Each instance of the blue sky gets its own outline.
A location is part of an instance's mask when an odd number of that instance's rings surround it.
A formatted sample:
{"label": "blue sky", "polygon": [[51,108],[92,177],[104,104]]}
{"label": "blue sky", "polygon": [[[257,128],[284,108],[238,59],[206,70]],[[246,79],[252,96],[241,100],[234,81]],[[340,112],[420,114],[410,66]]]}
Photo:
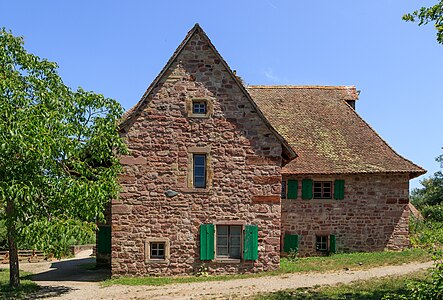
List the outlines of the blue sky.
{"label": "blue sky", "polygon": [[[82,87],[116,99],[127,109],[136,103],[191,28],[198,21],[226,61],[248,84],[337,85],[355,85],[361,92],[357,107],[359,113],[397,152],[428,170],[428,176],[441,168],[434,158],[443,152],[442,108],[443,98],[443,45],[437,44],[432,25],[421,27],[401,20],[402,15],[420,7],[432,5],[433,1],[374,0],[370,1],[280,1],[276,0],[234,1],[64,1],[9,1],[1,0],[0,25],[25,38],[25,46],[28,51],[58,63],[60,67],[59,72],[67,85],[73,88]],[[411,187],[418,187],[420,182],[416,179],[411,182]]]}

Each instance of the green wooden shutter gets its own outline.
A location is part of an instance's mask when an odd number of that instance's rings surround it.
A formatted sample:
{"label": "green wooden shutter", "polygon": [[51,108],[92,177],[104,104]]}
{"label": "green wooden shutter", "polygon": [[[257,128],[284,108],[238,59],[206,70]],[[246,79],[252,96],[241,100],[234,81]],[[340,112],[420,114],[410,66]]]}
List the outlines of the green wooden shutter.
{"label": "green wooden shutter", "polygon": [[244,260],[257,260],[258,258],[258,226],[256,225],[246,225],[245,228],[244,241],[244,245],[243,256]]}
{"label": "green wooden shutter", "polygon": [[298,252],[299,240],[299,236],[297,235],[292,235],[286,234],[284,237],[284,252],[288,253],[292,251],[294,251]]}
{"label": "green wooden shutter", "polygon": [[214,225],[212,224],[201,224],[200,227],[200,260],[210,260],[214,259]]}
{"label": "green wooden shutter", "polygon": [[111,227],[109,226],[99,226],[97,234],[97,252],[100,253],[111,253]]}
{"label": "green wooden shutter", "polygon": [[330,235],[330,245],[329,249],[330,253],[336,253],[336,236],[334,235]]}
{"label": "green wooden shutter", "polygon": [[298,181],[296,180],[288,180],[288,187],[287,198],[290,199],[297,199],[298,193]]}
{"label": "green wooden shutter", "polygon": [[344,180],[335,180],[334,185],[334,199],[339,200],[343,200],[344,198]]}
{"label": "green wooden shutter", "polygon": [[310,179],[303,179],[302,182],[302,199],[307,200],[309,200],[313,198],[313,181]]}

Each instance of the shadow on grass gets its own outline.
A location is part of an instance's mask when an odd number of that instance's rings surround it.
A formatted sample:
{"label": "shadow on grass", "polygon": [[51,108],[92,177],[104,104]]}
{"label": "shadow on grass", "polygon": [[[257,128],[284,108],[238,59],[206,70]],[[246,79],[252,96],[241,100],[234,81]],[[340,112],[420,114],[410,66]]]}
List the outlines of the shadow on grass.
{"label": "shadow on grass", "polygon": [[0,272],[0,300],[13,299],[37,299],[60,296],[69,292],[72,290],[71,288],[62,286],[48,286],[42,287],[38,285],[34,282],[30,280],[30,276],[28,275],[21,276],[20,280],[21,282],[19,287],[15,289],[11,289],[9,285],[9,270],[2,269]]}

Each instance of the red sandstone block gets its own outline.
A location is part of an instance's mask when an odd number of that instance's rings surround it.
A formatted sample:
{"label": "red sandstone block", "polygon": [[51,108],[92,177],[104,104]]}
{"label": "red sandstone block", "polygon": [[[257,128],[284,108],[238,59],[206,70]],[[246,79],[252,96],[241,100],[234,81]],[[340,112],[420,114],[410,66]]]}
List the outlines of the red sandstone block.
{"label": "red sandstone block", "polygon": [[253,196],[252,198],[252,202],[255,203],[280,203],[281,198],[279,197],[281,196],[266,196],[261,195],[257,196]]}
{"label": "red sandstone block", "polygon": [[123,165],[139,165],[146,164],[147,162],[146,158],[142,157],[137,157],[137,158],[130,156],[122,156],[121,160],[120,158],[120,163]]}
{"label": "red sandstone block", "polygon": [[397,204],[397,199],[395,198],[387,198],[386,203],[387,204]]}
{"label": "red sandstone block", "polygon": [[281,182],[281,176],[254,176],[252,179],[255,184],[276,184]]}
{"label": "red sandstone block", "polygon": [[246,159],[246,164],[249,165],[263,165],[276,164],[280,163],[281,158],[280,157],[268,156],[247,156]]}
{"label": "red sandstone block", "polygon": [[405,198],[407,199],[399,199],[398,202],[400,204],[408,204],[409,203],[409,199]]}
{"label": "red sandstone block", "polygon": [[131,207],[127,205],[113,205],[112,208],[112,213],[115,214],[129,214],[131,211]]}

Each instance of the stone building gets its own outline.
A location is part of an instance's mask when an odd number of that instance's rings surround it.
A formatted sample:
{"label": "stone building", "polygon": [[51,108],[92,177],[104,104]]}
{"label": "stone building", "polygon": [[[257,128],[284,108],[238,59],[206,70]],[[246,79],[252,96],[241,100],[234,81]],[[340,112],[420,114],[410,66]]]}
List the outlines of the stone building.
{"label": "stone building", "polygon": [[113,275],[174,275],[195,273],[204,265],[210,273],[236,273],[266,271],[278,268],[281,254],[296,250],[301,255],[324,255],[334,252],[367,251],[404,248],[408,246],[408,180],[424,173],[423,169],[397,154],[354,110],[358,94],[354,86],[245,86],[231,70],[202,29],[196,24],[136,105],[125,114],[121,126],[121,135],[125,138],[130,154],[121,158],[124,171],[120,179],[122,190],[120,197],[112,202],[107,214],[107,224],[99,227],[97,257],[98,261],[110,263]]}

